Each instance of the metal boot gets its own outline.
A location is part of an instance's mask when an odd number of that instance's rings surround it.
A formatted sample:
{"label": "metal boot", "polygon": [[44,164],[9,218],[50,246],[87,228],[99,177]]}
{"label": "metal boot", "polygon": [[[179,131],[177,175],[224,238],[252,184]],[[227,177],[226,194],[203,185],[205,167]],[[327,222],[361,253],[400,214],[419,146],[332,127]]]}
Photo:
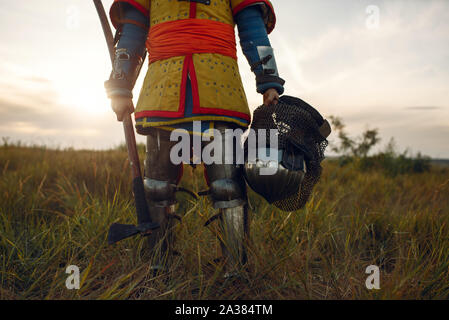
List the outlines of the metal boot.
{"label": "metal boot", "polygon": [[158,222],[162,226],[158,229],[153,231],[153,233],[147,237],[148,249],[153,258],[152,267],[154,269],[161,269],[167,262],[173,252],[173,247],[175,238],[174,233],[175,222],[173,217],[175,210],[175,205],[167,206],[156,206],[152,205],[150,208],[150,214],[153,221]]}

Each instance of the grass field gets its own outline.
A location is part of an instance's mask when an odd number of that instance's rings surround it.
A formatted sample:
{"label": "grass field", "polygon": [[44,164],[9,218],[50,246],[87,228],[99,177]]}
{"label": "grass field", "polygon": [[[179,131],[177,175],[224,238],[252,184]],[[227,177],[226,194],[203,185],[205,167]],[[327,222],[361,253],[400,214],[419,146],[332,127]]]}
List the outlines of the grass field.
{"label": "grass field", "polygon": [[[149,256],[143,239],[137,238],[126,240],[114,246],[108,246],[106,240],[108,227],[112,222],[135,223],[134,209],[126,151],[119,149],[100,152],[90,151],[56,150],[4,145],[0,150],[0,299],[449,299],[449,168],[435,165],[430,172],[392,177],[375,170],[363,172],[351,166],[339,167],[336,161],[324,161],[323,176],[306,208],[294,213],[280,212],[250,191],[251,217],[250,269],[243,271],[240,280],[225,280],[220,266],[213,262],[220,255],[219,244],[214,235],[214,227],[203,227],[204,222],[215,213],[207,199],[196,201],[183,194],[178,195],[181,204],[178,211],[183,218],[182,225],[178,223],[176,249],[180,254],[174,257],[170,270],[154,276],[148,269]],[[182,186],[198,191],[205,189],[202,166],[194,170],[186,166]],[[68,265],[77,265],[81,272],[81,290],[68,290],[64,284],[68,276],[65,272]],[[365,268],[370,265],[380,266],[380,290],[367,290]]]}

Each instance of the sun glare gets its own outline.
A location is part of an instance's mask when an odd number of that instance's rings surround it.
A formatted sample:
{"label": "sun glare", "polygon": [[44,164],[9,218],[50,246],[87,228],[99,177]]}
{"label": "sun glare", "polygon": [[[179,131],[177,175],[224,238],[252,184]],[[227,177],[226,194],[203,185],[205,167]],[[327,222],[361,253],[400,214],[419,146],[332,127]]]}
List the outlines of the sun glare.
{"label": "sun glare", "polygon": [[86,85],[88,84],[81,85],[73,83],[67,85],[67,83],[63,86],[57,86],[57,91],[59,95],[59,100],[61,104],[78,114],[103,114],[110,111],[112,112],[110,108],[110,103],[106,96],[105,91],[97,88],[97,87]]}

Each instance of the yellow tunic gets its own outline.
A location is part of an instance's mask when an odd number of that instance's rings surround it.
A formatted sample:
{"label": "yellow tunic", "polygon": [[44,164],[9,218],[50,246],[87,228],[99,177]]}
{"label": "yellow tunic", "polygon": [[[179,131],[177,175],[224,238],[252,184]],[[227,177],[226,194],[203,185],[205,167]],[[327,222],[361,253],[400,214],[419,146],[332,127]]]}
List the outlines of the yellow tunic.
{"label": "yellow tunic", "polygon": [[[250,121],[250,113],[246,96],[243,87],[236,59],[229,56],[216,53],[194,53],[188,56],[176,56],[150,63],[138,101],[135,115],[137,119],[144,119],[148,117],[159,117],[172,119],[178,123],[183,121],[186,76],[191,78],[194,103],[193,112],[204,120],[219,120],[235,122],[242,125],[238,118]],[[163,0],[115,0],[111,10],[111,20],[116,27],[120,24],[121,4],[127,3],[132,5],[149,17],[150,29],[157,25],[178,20],[189,19],[203,19],[222,23],[235,27],[233,16],[246,7],[257,3],[264,4],[265,17],[268,33],[274,28],[275,18],[271,3],[267,0],[210,0],[210,4],[205,4],[193,1]],[[160,124],[153,122],[139,121],[140,126],[151,126],[168,125],[169,123]],[[191,117],[185,121],[192,121]]]}

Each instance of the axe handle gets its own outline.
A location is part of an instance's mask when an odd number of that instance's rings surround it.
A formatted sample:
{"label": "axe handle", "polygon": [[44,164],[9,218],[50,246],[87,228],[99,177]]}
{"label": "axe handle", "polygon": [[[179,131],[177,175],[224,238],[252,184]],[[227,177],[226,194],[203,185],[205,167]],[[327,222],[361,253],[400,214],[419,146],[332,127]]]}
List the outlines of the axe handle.
{"label": "axe handle", "polygon": [[[149,213],[149,210],[144,191],[143,182],[137,148],[133,123],[130,113],[123,118],[123,126],[125,135],[125,139],[128,151],[128,155],[133,179],[133,190],[137,214],[138,224],[148,223],[152,223]],[[106,40],[110,56],[111,62],[113,64],[115,54],[114,39],[110,25],[103,5],[101,0],[93,0],[95,6],[100,19],[103,30]]]}
{"label": "axe handle", "polygon": [[101,22],[102,27],[106,40],[111,61],[112,64],[114,60],[115,51],[114,48],[114,38],[109,22],[108,18],[101,0],[93,0],[95,6],[99,17]]}
{"label": "axe handle", "polygon": [[146,223],[152,223],[149,214],[149,210],[145,195],[143,181],[141,173],[140,162],[138,155],[134,130],[133,123],[130,113],[124,117],[123,124],[126,142],[128,150],[128,156],[132,173],[133,183],[133,192],[134,196],[137,215],[138,225]]}

